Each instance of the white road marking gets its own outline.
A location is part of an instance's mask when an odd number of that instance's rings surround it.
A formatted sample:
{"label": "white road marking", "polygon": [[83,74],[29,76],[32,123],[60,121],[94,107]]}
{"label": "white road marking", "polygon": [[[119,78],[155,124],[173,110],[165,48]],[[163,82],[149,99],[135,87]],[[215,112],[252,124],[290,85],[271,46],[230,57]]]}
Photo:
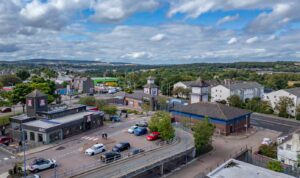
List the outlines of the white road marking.
{"label": "white road marking", "polygon": [[2,159],[7,160],[10,159],[6,157]]}
{"label": "white road marking", "polygon": [[93,138],[93,141],[97,141],[99,139],[97,138]]}

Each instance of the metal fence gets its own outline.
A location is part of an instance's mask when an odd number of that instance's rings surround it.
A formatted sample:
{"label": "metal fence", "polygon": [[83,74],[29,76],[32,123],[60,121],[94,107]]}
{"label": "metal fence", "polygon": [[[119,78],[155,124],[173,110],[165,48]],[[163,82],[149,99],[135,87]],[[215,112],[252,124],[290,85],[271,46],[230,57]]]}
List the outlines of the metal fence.
{"label": "metal fence", "polygon": [[[74,176],[87,171],[88,170],[90,170],[103,167],[110,163],[105,164],[99,159],[95,161],[88,164],[85,164],[72,169],[66,170],[60,170],[63,172],[60,172],[59,164],[53,171],[53,178],[62,178]],[[120,153],[121,155],[121,159],[118,160],[118,161],[127,159],[144,154],[146,154],[154,150],[161,149],[162,147],[176,143],[178,140],[178,138],[176,137],[172,140],[167,142],[165,141],[161,141],[156,143],[156,145],[146,147],[141,149],[145,150],[146,151],[135,155],[132,155],[127,152],[128,153]],[[118,175],[124,172],[119,172],[122,170],[115,170],[112,174]],[[124,168],[125,170],[125,165]]]}

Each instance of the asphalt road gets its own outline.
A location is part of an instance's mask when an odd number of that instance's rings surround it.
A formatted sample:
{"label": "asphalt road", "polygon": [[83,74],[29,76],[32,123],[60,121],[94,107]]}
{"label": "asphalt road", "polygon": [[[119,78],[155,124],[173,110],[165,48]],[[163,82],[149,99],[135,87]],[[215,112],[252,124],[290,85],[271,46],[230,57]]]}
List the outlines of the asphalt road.
{"label": "asphalt road", "polygon": [[298,129],[300,129],[300,122],[290,119],[280,119],[274,116],[262,115],[253,113],[251,119],[251,125],[263,128],[280,132],[282,132],[281,136],[286,135],[287,135],[293,132]]}

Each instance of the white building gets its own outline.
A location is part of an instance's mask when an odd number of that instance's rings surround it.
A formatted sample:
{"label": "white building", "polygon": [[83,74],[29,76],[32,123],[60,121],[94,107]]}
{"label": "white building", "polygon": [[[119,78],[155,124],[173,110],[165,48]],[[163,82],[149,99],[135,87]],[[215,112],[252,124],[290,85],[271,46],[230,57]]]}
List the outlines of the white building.
{"label": "white building", "polygon": [[209,98],[209,88],[208,90],[209,85],[200,78],[195,82],[191,84],[191,86],[192,90],[190,100],[191,98],[191,104],[201,102],[208,102]]}
{"label": "white building", "polygon": [[290,115],[295,116],[296,114],[296,108],[300,103],[300,87],[296,88],[286,89],[284,89],[272,92],[264,95],[264,100],[269,101],[273,109],[275,109],[276,104],[278,103],[281,97],[288,97],[292,99],[293,103],[294,106],[289,108],[288,111],[288,112]]}
{"label": "white building", "polygon": [[297,167],[298,165],[298,156],[300,153],[300,131],[298,131],[294,133],[291,138],[286,138],[277,148],[277,159],[281,162],[286,164],[289,165]]}
{"label": "white building", "polygon": [[227,101],[228,97],[235,95],[239,96],[241,100],[245,101],[247,99],[251,99],[255,97],[259,97],[262,98],[263,96],[264,91],[264,87],[256,82],[242,82],[234,83],[226,82],[225,84],[216,86],[211,88],[211,100],[212,102],[223,101],[221,100]]}

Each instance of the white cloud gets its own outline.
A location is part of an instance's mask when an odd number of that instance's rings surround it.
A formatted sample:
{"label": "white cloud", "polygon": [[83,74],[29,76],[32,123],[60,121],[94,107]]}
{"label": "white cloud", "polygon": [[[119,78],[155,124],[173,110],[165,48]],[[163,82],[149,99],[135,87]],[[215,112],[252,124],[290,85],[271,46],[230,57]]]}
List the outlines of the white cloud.
{"label": "white cloud", "polygon": [[227,43],[228,44],[234,44],[238,42],[237,38],[234,37],[230,39]]}
{"label": "white cloud", "polygon": [[138,59],[147,58],[151,58],[152,56],[152,54],[147,52],[142,51],[140,52],[134,52],[128,53],[120,57],[123,58],[127,58]]}
{"label": "white cloud", "polygon": [[[246,29],[250,32],[257,33],[259,32],[264,33],[268,33],[273,32],[278,29],[287,26],[288,22],[295,21],[300,21],[300,15],[299,11],[300,7],[300,0],[248,0],[246,1],[234,0],[179,0],[169,0],[170,4],[170,9],[167,16],[171,17],[178,13],[185,14],[189,18],[194,18],[198,17],[207,12],[212,12],[220,10],[222,11],[243,10],[264,10]],[[266,12],[264,11],[271,11],[272,12]]]}
{"label": "white cloud", "polygon": [[240,15],[239,17],[239,14],[237,14],[233,16],[226,16],[219,20],[218,19],[217,25],[221,25],[225,23],[231,22],[239,19]]}
{"label": "white cloud", "polygon": [[257,42],[258,41],[258,37],[256,36],[251,38],[250,38],[246,40],[247,45],[248,44],[251,44]]}
{"label": "white cloud", "polygon": [[151,41],[162,41],[165,37],[165,35],[160,33],[158,34],[157,34],[151,37],[150,40]]}
{"label": "white cloud", "polygon": [[151,11],[155,9],[159,6],[159,4],[158,0],[142,0],[144,1],[138,0],[102,0],[96,2],[93,7],[95,11],[95,15],[93,15],[92,19],[98,22],[110,22],[119,21],[124,19],[136,12],[149,11]]}

